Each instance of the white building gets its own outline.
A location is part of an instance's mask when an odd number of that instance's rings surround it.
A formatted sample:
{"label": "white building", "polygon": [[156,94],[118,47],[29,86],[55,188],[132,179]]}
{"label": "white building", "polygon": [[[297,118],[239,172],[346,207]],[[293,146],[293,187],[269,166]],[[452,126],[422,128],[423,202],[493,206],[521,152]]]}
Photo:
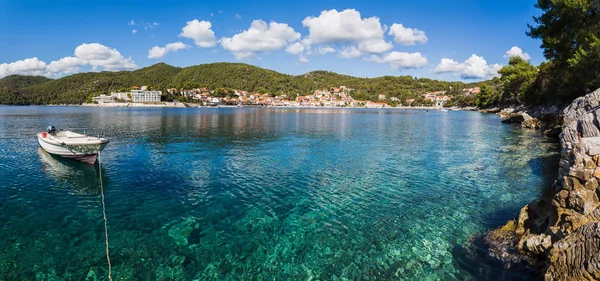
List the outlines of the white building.
{"label": "white building", "polygon": [[162,91],[154,91],[136,90],[132,90],[131,92],[131,96],[132,102],[137,103],[151,103],[160,102],[161,100]]}
{"label": "white building", "polygon": [[100,94],[102,95],[91,98],[98,103],[110,103],[114,102],[114,98],[112,96],[108,96],[104,94]]}
{"label": "white building", "polygon": [[124,100],[125,101],[129,101],[130,99],[128,95],[130,94],[126,92],[113,92],[109,95],[112,97],[116,99]]}

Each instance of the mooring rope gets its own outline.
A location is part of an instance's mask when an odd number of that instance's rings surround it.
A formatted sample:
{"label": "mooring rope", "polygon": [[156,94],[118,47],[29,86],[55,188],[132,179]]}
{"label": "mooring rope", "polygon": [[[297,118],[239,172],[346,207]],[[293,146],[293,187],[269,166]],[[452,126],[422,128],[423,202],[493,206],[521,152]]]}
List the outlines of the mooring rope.
{"label": "mooring rope", "polygon": [[102,176],[101,163],[100,154],[98,151],[98,157],[97,155],[99,167],[100,182],[101,192],[102,203],[104,222],[105,232],[105,236],[106,254],[108,266],[108,279],[111,281],[113,280],[111,276],[111,272],[112,268],[110,259],[109,250],[108,229],[107,224],[107,220],[105,203],[105,199],[102,180]]}

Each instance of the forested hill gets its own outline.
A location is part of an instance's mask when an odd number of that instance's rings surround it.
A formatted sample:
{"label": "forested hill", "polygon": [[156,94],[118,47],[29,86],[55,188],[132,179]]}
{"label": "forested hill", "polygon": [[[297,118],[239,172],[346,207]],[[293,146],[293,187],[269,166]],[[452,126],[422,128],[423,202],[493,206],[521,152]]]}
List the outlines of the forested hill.
{"label": "forested hill", "polygon": [[253,92],[257,91],[277,94],[300,95],[311,93],[315,90],[344,85],[355,90],[356,98],[375,99],[380,94],[402,98],[410,98],[429,91],[454,89],[459,90],[469,85],[459,82],[448,82],[422,78],[418,79],[410,76],[387,76],[375,78],[360,78],[324,71],[315,71],[296,76],[284,74],[250,65],[238,63],[216,63],[199,65],[182,68],[170,66],[164,63],[160,63],[133,71],[107,72],[91,72],[75,74],[57,79],[53,79],[37,76],[12,75],[0,79],[0,104],[79,104],[85,101],[88,96],[128,89],[132,86],[146,85],[154,89],[166,90],[168,88],[206,87],[210,89],[224,88],[237,89]]}

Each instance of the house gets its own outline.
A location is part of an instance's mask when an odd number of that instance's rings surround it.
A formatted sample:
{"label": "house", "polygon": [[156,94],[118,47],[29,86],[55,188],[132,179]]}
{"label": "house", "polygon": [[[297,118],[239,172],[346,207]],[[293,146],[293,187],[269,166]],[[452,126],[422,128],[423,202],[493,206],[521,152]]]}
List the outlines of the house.
{"label": "house", "polygon": [[160,102],[161,100],[162,91],[149,91],[143,90],[139,89],[141,90],[132,90],[131,92],[131,96],[132,102],[137,103],[145,103]]}
{"label": "house", "polygon": [[385,100],[386,98],[387,97],[383,94],[379,94],[378,99],[379,100]]}
{"label": "house", "polygon": [[110,103],[114,102],[114,97],[112,96],[108,96],[104,94],[99,95],[101,96],[97,96],[92,98],[95,102],[100,103]]}
{"label": "house", "polygon": [[448,96],[437,96],[435,100],[435,106],[438,107],[443,107],[443,105],[451,98]]}
{"label": "house", "polygon": [[413,103],[415,99],[407,99],[406,102],[409,106],[412,104],[412,101]]}

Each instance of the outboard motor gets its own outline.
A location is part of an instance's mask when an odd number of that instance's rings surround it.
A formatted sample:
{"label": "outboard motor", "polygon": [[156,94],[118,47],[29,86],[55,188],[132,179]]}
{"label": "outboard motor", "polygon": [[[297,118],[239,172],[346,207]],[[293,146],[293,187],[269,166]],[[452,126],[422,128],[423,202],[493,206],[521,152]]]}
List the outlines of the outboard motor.
{"label": "outboard motor", "polygon": [[48,126],[47,131],[49,134],[54,134],[56,133],[56,129],[55,126]]}

